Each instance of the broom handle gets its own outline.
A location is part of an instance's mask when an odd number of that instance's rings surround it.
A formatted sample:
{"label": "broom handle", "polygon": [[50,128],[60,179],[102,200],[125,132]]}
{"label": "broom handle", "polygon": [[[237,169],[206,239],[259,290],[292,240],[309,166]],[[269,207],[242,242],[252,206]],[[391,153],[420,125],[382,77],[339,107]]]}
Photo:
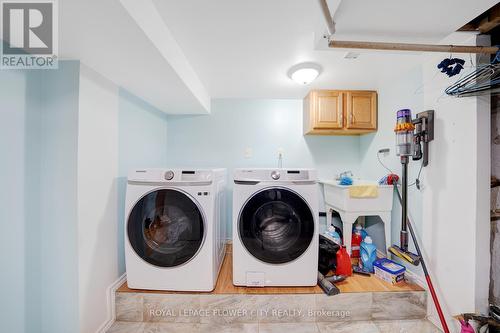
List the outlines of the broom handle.
{"label": "broom handle", "polygon": [[[427,284],[430,292],[437,312],[443,329],[445,333],[449,333],[450,332],[446,322],[446,320],[441,307],[439,301],[437,294],[435,290],[429,273],[422,254],[411,222],[408,216],[407,216],[406,220],[408,228],[418,255],[420,257],[420,261],[423,269]],[[394,184],[394,187],[396,190],[400,204],[402,204],[402,200],[398,187],[397,189],[397,184]]]}

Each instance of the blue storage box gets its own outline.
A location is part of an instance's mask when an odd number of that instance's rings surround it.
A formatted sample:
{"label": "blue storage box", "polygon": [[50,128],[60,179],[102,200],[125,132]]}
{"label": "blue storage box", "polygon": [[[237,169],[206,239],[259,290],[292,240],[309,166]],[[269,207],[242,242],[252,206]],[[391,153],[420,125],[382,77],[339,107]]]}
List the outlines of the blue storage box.
{"label": "blue storage box", "polygon": [[374,267],[375,276],[383,280],[392,284],[396,284],[404,280],[404,276],[406,269],[405,267],[393,261],[386,258],[382,258],[375,261],[373,265]]}

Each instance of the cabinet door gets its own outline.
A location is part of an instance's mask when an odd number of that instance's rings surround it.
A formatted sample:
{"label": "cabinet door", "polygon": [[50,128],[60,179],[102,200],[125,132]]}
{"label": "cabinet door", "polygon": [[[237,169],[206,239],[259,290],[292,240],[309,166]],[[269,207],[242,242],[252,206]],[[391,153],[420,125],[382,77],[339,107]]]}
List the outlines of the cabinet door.
{"label": "cabinet door", "polygon": [[347,93],[347,105],[346,109],[347,119],[347,129],[377,129],[377,93],[373,91],[351,91]]}
{"label": "cabinet door", "polygon": [[342,92],[336,91],[318,91],[315,97],[315,104],[314,129],[341,129],[343,126],[343,109]]}

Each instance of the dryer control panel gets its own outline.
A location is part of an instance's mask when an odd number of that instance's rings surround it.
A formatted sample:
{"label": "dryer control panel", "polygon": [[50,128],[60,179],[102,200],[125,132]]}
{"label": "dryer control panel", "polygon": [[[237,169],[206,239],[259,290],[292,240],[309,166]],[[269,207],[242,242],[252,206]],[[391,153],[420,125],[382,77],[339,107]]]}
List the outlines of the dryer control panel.
{"label": "dryer control panel", "polygon": [[130,172],[128,176],[128,182],[151,183],[187,183],[191,184],[196,183],[205,184],[209,184],[213,181],[214,170],[208,169],[138,169]]}

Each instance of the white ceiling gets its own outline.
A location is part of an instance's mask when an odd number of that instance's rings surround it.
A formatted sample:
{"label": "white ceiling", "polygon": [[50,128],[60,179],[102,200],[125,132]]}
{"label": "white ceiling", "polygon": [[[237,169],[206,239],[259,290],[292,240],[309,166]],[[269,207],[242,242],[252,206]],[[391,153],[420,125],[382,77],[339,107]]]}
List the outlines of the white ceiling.
{"label": "white ceiling", "polygon": [[[78,59],[115,83],[140,97],[159,109],[167,113],[186,114],[192,113],[201,114],[209,112],[210,98],[201,83],[196,84],[197,78],[195,72],[189,73],[189,65],[181,53],[177,52],[166,56],[160,45],[155,45],[145,31],[145,27],[140,25],[141,21],[129,15],[128,9],[117,0],[65,0],[59,2],[60,20],[59,24],[60,40],[60,59]],[[165,37],[169,30],[164,27],[161,31]],[[176,45],[170,43],[169,50],[176,50]]]}
{"label": "white ceiling", "polygon": [[[326,30],[317,0],[107,0],[65,0],[59,2],[61,43],[60,48],[62,58],[77,59],[168,114],[208,113],[211,98],[302,98],[311,88],[376,89],[379,83],[396,73],[415,66],[418,56],[414,54],[362,51],[358,60],[347,60],[343,58],[346,51],[327,49],[321,36]],[[327,0],[334,11],[337,30],[335,38],[380,41],[437,42],[495,4],[494,0],[437,0],[433,1],[387,0]],[[304,61],[315,61],[323,67],[323,74],[310,86],[299,86],[285,75],[290,67]]]}
{"label": "white ceiling", "polygon": [[356,38],[367,36],[375,40],[388,41],[426,42],[437,43],[451,33],[457,30],[470,21],[495,5],[499,1],[491,0],[436,0],[432,1],[426,0],[421,1],[399,0],[381,0],[377,1],[363,0],[343,0],[335,13],[339,38]]}
{"label": "white ceiling", "polygon": [[[321,50],[314,46],[314,34],[319,35],[326,30],[317,0],[219,0],[215,1],[197,0],[154,0],[157,8],[212,98],[302,98],[308,89],[340,87],[351,88],[376,88],[377,84],[387,73],[401,70],[406,66],[411,66],[415,58],[409,54],[363,53],[358,60],[343,60],[344,51]],[[368,0],[343,0],[338,7],[338,2],[334,0],[329,2],[331,8],[339,7],[335,14],[338,39],[355,38],[365,40],[424,42],[437,42],[495,4],[493,0],[438,0],[434,1]],[[302,61],[318,62],[324,69],[323,74],[310,86],[302,87],[289,80],[286,75],[288,68]],[[396,60],[407,59],[406,64]]]}

